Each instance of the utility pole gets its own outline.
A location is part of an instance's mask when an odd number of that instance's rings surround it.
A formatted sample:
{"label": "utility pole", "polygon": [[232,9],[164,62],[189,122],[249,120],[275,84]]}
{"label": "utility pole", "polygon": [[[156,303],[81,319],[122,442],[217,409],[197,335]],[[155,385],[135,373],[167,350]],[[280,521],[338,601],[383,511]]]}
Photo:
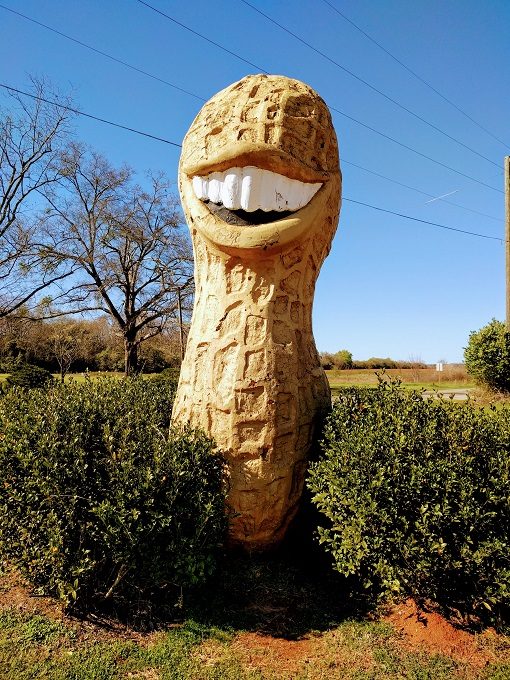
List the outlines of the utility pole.
{"label": "utility pole", "polygon": [[505,192],[505,236],[506,268],[506,327],[507,333],[510,333],[510,156],[506,156],[504,160]]}

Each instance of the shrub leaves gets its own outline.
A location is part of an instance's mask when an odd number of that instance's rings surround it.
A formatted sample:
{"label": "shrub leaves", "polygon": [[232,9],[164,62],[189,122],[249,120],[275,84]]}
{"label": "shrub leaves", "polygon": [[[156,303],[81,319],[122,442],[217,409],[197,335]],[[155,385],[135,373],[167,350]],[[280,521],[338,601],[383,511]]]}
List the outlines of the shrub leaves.
{"label": "shrub leaves", "polygon": [[381,381],[377,389],[353,388],[342,390],[326,425],[322,459],[312,466],[308,482],[315,504],[328,521],[319,531],[319,540],[332,556],[336,570],[345,575],[356,574],[367,586],[385,593],[401,593],[427,598],[498,623],[508,616],[510,609],[510,410],[484,410],[440,400],[425,400],[420,393],[406,392],[396,384]]}
{"label": "shrub leaves", "polygon": [[213,453],[213,443],[203,433],[168,429],[175,384],[171,381],[131,379],[126,381],[108,380],[52,387],[46,391],[12,388],[0,400],[0,556],[18,567],[31,582],[68,603],[79,602],[83,605],[94,598],[129,597],[152,588],[171,585],[181,587],[202,582],[212,570],[218,544],[222,542],[225,525],[223,460]]}

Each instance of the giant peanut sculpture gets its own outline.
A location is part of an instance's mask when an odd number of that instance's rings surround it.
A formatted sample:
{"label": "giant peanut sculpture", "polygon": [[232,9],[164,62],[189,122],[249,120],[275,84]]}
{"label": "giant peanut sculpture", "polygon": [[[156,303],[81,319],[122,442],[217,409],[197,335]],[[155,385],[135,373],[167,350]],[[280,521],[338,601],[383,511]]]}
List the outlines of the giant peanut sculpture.
{"label": "giant peanut sculpture", "polygon": [[173,421],[205,429],[229,462],[230,488],[229,502],[234,511],[230,526],[230,540],[251,549],[263,549],[278,543],[295,513],[302,491],[307,460],[317,420],[330,403],[330,390],[314,344],[311,321],[315,282],[335,232],[339,215],[341,182],[336,138],[328,109],[322,99],[307,85],[284,76],[249,76],[218,93],[203,106],[184,139],[179,174],[181,197],[194,246],[196,296],[192,321],[173,412]]}

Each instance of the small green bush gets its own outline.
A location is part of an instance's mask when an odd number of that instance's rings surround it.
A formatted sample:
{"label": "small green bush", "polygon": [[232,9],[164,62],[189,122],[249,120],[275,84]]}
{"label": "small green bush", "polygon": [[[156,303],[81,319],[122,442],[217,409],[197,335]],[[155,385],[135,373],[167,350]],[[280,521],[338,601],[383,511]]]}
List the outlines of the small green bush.
{"label": "small green bush", "polygon": [[122,348],[113,347],[109,347],[98,353],[94,358],[95,368],[100,371],[117,371],[119,372],[124,371],[124,353]]}
{"label": "small green bush", "polygon": [[177,384],[180,374],[180,366],[176,367],[168,367],[163,370],[158,374],[157,378],[174,380]]}
{"label": "small green bush", "polygon": [[498,412],[439,400],[425,400],[421,394],[402,390],[398,384],[380,382],[377,389],[355,388],[342,390],[326,425],[322,459],[312,466],[308,482],[316,506],[329,522],[319,530],[320,542],[333,557],[335,569],[343,574],[359,577],[367,588],[383,594],[404,594],[427,598],[498,623],[508,618],[510,606],[510,412],[507,408]]}
{"label": "small green bush", "polygon": [[56,386],[46,391],[11,389],[0,402],[0,556],[18,567],[31,582],[68,603],[79,602],[82,606],[97,598],[129,598],[157,587],[183,587],[203,582],[214,566],[216,550],[223,539],[225,516],[222,458],[212,454],[213,443],[200,432],[169,430],[169,420],[176,382],[135,379],[102,381]]}
{"label": "small green bush", "polygon": [[29,364],[17,364],[13,369],[7,379],[8,386],[16,386],[26,388],[36,388],[45,387],[54,382],[54,378],[50,372],[37,366]]}
{"label": "small green bush", "polygon": [[469,337],[468,345],[465,349],[464,356],[467,371],[478,383],[485,386],[494,391],[510,392],[510,336],[506,331],[505,324],[493,318],[490,323],[478,331],[472,332]]}
{"label": "small green bush", "polygon": [[139,357],[139,368],[141,373],[159,373],[168,367],[164,352],[158,348],[142,345]]}
{"label": "small green bush", "polygon": [[333,353],[322,352],[320,356],[322,367],[326,370],[336,369],[337,370],[345,370],[353,367],[353,363],[352,354],[348,350],[344,349],[332,354]]}

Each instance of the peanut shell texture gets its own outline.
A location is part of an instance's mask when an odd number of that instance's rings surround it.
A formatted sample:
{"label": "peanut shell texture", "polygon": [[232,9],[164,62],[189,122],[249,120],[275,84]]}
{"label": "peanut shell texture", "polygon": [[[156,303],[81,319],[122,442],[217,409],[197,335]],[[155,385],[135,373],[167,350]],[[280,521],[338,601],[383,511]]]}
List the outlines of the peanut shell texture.
{"label": "peanut shell texture", "polygon": [[312,332],[312,307],[316,280],[336,231],[341,201],[341,177],[336,136],[327,106],[315,91],[297,80],[275,75],[249,75],[218,93],[204,105],[185,136],[179,168],[179,189],[194,248],[196,299],[172,417],[175,423],[200,428],[210,435],[227,459],[229,471],[230,541],[251,550],[265,550],[279,543],[297,510],[317,422],[330,407],[331,397],[327,379],[321,367]]}

